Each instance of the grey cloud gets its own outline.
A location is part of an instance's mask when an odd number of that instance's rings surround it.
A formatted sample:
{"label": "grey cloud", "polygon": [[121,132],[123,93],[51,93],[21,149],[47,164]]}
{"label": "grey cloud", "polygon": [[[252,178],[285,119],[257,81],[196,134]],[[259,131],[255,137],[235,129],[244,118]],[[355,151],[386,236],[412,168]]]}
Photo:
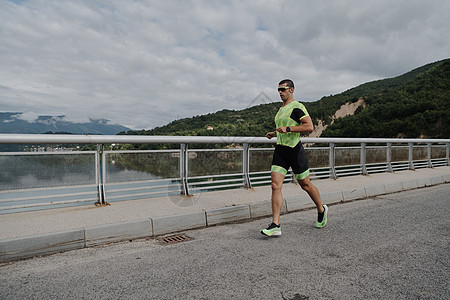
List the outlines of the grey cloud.
{"label": "grey cloud", "polygon": [[447,13],[450,9],[448,1],[396,1],[374,0],[361,2],[357,0],[337,1],[236,1],[118,1],[59,1],[29,0],[18,4],[7,1],[0,2],[0,86],[0,105],[4,111],[21,111],[38,114],[59,114],[78,121],[103,118],[137,129],[161,126],[177,118],[193,116],[224,109],[243,109],[262,91],[275,101],[279,99],[274,87],[281,78],[295,79],[297,88],[296,96],[301,100],[316,100],[326,95],[335,94],[367,81],[401,74],[418,66],[448,57],[450,42],[445,36],[450,28]]}

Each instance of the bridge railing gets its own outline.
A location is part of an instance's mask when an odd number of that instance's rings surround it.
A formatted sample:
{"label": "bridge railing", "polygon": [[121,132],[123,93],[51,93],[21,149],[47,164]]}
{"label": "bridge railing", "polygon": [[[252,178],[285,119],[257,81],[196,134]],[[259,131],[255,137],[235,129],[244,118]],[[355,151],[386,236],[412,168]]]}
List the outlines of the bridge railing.
{"label": "bridge railing", "polygon": [[[88,135],[42,135],[0,134],[0,144],[57,145],[70,145],[97,144],[96,151],[53,151],[31,152],[0,152],[0,213],[7,213],[37,209],[42,209],[91,203],[103,205],[116,201],[151,198],[156,196],[185,195],[207,191],[240,188],[249,188],[270,184],[270,169],[272,156],[276,139],[269,140],[264,137],[208,137],[178,136],[141,136],[119,135],[110,136]],[[450,139],[311,138],[302,138],[309,162],[311,179],[331,178],[335,179],[339,177],[424,168],[430,168],[450,165]],[[118,144],[178,144],[180,148],[165,150],[114,150]],[[225,147],[218,149],[200,149],[188,148],[194,144],[221,144]],[[285,181],[294,181],[292,173],[287,174]]]}

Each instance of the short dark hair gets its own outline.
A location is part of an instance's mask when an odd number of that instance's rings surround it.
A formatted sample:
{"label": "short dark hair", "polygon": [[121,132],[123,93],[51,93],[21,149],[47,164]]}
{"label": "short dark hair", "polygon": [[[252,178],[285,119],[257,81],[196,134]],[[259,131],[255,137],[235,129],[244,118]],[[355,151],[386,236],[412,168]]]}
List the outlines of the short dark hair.
{"label": "short dark hair", "polygon": [[279,85],[286,84],[288,84],[286,85],[290,88],[294,88],[294,82],[292,80],[288,79],[283,79],[285,80],[280,81]]}

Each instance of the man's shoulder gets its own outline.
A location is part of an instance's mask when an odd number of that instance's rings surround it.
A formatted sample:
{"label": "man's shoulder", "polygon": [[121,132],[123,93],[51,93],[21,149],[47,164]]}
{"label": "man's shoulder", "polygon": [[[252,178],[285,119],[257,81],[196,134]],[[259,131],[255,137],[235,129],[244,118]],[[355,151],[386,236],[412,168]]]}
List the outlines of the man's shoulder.
{"label": "man's shoulder", "polygon": [[293,101],[293,106],[297,108],[306,109],[306,108],[303,103],[300,102],[296,100]]}

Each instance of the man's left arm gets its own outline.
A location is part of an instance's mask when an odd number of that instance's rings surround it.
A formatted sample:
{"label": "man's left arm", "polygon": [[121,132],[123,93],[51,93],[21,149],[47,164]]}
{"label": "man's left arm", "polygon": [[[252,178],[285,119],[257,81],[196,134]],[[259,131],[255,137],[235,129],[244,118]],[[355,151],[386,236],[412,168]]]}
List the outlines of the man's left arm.
{"label": "man's left arm", "polygon": [[[298,132],[302,133],[307,132],[312,132],[314,129],[313,123],[311,117],[309,116],[304,116],[300,121],[301,124],[297,126],[290,126],[290,132]],[[281,133],[285,133],[288,132],[287,129],[287,127],[281,127],[277,128],[277,131]]]}

